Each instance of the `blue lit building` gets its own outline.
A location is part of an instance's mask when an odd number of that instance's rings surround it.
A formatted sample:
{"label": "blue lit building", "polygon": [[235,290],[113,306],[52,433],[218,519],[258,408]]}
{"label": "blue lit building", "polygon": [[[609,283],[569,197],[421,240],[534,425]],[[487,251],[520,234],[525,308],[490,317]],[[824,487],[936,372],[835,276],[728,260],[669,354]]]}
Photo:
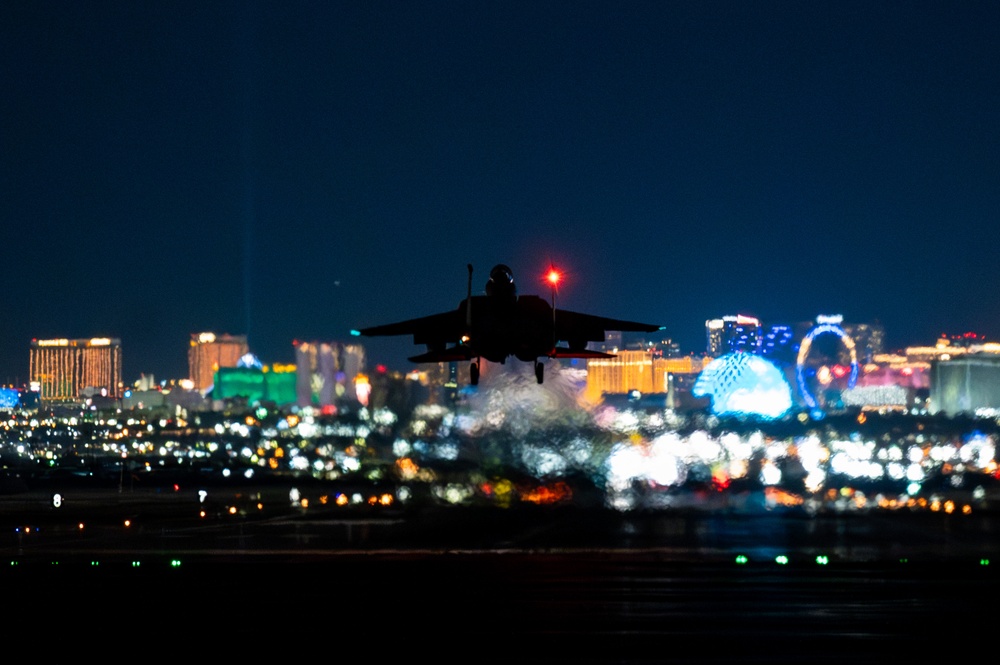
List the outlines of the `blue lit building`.
{"label": "blue lit building", "polygon": [[761,340],[761,324],[757,318],[743,315],[731,315],[706,321],[707,354],[716,357],[729,353],[740,352],[759,353]]}
{"label": "blue lit building", "polygon": [[797,335],[794,326],[787,324],[772,324],[765,327],[761,340],[760,354],[780,367],[787,367],[795,364],[798,351],[798,342],[802,335]]}

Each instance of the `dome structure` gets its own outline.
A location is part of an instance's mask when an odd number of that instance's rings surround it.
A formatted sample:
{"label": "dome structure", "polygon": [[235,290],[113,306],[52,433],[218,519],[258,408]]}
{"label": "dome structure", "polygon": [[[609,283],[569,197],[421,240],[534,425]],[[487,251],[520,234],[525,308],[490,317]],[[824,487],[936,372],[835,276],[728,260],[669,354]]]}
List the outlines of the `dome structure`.
{"label": "dome structure", "polygon": [[773,363],[759,356],[742,351],[724,355],[710,362],[699,375],[692,389],[692,396],[711,398],[711,410],[717,415],[747,415],[773,419],[783,416],[792,406],[792,389],[781,370]]}

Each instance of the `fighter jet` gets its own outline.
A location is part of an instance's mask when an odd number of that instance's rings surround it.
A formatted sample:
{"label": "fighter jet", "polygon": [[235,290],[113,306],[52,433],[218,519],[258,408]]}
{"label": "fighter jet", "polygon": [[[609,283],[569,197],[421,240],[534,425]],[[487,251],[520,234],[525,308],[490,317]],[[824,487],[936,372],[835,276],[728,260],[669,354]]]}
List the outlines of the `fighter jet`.
{"label": "fighter jet", "polygon": [[454,310],[399,322],[352,331],[353,335],[377,336],[413,335],[414,343],[427,345],[427,352],[408,358],[414,363],[433,363],[459,361],[472,361],[470,368],[471,385],[478,385],[481,359],[502,364],[511,356],[526,362],[533,362],[537,383],[543,383],[544,367],[539,358],[613,358],[612,354],[587,349],[588,342],[603,342],[607,330],[652,332],[662,330],[662,326],[602,317],[555,308],[555,289],[559,274],[551,270],[548,277],[552,290],[552,303],[537,295],[518,295],[511,269],[503,264],[496,265],[491,271],[485,287],[485,295],[472,296],[472,264],[468,268],[467,297]]}

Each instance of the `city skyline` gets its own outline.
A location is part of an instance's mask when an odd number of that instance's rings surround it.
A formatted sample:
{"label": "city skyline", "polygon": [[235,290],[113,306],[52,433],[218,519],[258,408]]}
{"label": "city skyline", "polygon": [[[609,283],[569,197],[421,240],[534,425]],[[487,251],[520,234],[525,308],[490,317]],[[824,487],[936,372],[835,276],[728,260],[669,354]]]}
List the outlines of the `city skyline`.
{"label": "city skyline", "polygon": [[[219,367],[235,368],[247,353],[259,364],[292,367],[302,359],[301,348],[312,345],[294,337],[291,343],[294,359],[292,364],[280,359],[257,356],[244,335],[203,331],[190,334],[185,343],[187,369],[176,376],[155,375],[151,372],[121,377],[126,386],[139,382],[143,376],[159,382],[192,379],[197,389],[202,391],[210,385],[211,363],[198,365],[199,351],[206,346],[216,346],[215,341],[233,346],[222,362],[216,350],[215,364]],[[610,330],[605,344],[591,344],[592,348],[608,350],[634,348],[637,340],[646,340],[641,344],[644,349],[654,348],[670,356],[710,358],[745,349],[745,344],[714,348],[720,343],[709,335],[712,323],[723,322],[721,318],[704,322],[702,346],[689,349],[680,347],[675,340],[659,333],[623,333]],[[839,326],[841,315],[819,314],[811,321],[777,322],[750,319],[758,328],[756,340],[749,352],[769,356],[764,334],[773,323],[779,328],[788,328],[788,341],[795,352],[804,334],[829,325],[832,320]],[[934,339],[902,348],[883,348],[880,335],[876,353],[905,354],[908,349],[924,355],[944,338],[948,344],[964,347],[996,342],[981,335],[968,332],[963,335],[942,335]],[[59,338],[47,339],[32,338],[29,348],[33,356],[38,348],[86,347],[113,344],[118,353],[117,372],[121,373],[123,341],[119,339],[110,340],[106,338],[78,339]],[[408,371],[412,369],[427,369],[427,364],[413,363],[403,356],[414,354],[411,336],[403,336],[395,342],[404,349],[394,364],[384,365],[384,356],[365,363],[362,371],[374,371],[379,364],[389,371]],[[381,339],[349,337],[342,340],[330,339],[311,343],[343,347],[347,345],[360,350],[360,358],[369,358],[368,344],[378,345]],[[844,322],[847,331],[866,326],[873,322]],[[730,319],[743,319],[744,315],[725,315]],[[27,385],[30,372],[18,385]],[[521,362],[511,357],[510,362]]]}
{"label": "city skyline", "polygon": [[[172,379],[186,374],[186,345],[193,332],[246,335],[250,350],[267,362],[293,362],[295,339],[346,340],[352,329],[453,307],[466,295],[466,264],[473,263],[477,287],[493,264],[508,263],[520,277],[519,292],[548,294],[541,276],[551,262],[568,272],[556,306],[661,324],[686,353],[704,348],[704,320],[738,312],[767,320],[800,321],[835,312],[849,321],[881,321],[891,350],[970,330],[996,340],[1000,316],[992,249],[998,242],[1000,131],[993,117],[1000,93],[996,4],[914,2],[904,9],[859,0],[821,7],[783,2],[578,3],[516,2],[486,6],[433,2],[281,7],[263,2],[174,3],[167,7],[44,1],[0,6],[0,80],[9,96],[0,109],[0,215],[6,234],[7,307],[0,323],[0,379],[25,381],[32,338],[121,338],[125,382],[145,373]],[[370,361],[405,367],[410,339],[366,340]]]}

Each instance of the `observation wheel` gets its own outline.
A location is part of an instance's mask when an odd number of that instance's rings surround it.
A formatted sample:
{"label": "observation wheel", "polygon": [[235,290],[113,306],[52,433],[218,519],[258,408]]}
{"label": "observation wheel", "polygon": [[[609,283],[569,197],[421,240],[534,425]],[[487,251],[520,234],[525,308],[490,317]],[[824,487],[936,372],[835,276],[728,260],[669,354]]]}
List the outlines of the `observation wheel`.
{"label": "observation wheel", "polygon": [[[823,408],[827,406],[830,392],[828,388],[838,385],[845,385],[848,390],[855,386],[859,370],[854,340],[837,324],[823,323],[814,327],[802,340],[796,362],[796,376],[799,392],[810,409]],[[842,348],[832,349],[828,347],[821,352],[811,354],[815,340],[821,336],[831,335],[837,337]],[[846,365],[839,361],[845,355],[848,360]],[[825,337],[822,341],[828,341],[829,337]]]}

